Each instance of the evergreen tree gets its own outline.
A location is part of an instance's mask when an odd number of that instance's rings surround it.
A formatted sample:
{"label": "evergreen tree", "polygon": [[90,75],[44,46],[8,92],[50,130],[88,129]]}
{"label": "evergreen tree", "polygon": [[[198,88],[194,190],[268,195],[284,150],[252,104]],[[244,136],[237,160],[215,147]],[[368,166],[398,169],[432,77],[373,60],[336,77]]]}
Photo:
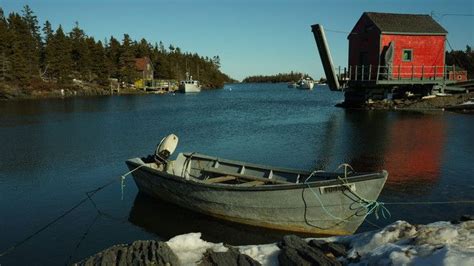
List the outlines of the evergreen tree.
{"label": "evergreen tree", "polygon": [[91,62],[90,73],[89,81],[95,81],[101,84],[107,84],[109,74],[106,59],[105,49],[100,41],[96,43],[92,36],[86,39],[87,46],[91,56]]}
{"label": "evergreen tree", "polygon": [[114,78],[118,78],[120,77],[119,68],[119,59],[121,52],[121,45],[119,41],[112,36],[111,36],[110,40],[107,45],[105,50],[106,50],[107,63],[108,73],[109,71],[111,77]]}
{"label": "evergreen tree", "polygon": [[152,47],[143,37],[140,42],[135,46],[135,56],[136,58],[149,57],[149,58],[151,57]]}
{"label": "evergreen tree", "polygon": [[52,40],[54,36],[54,31],[53,33],[52,27],[49,21],[47,20],[44,25],[43,29],[42,29],[44,37],[43,39],[40,59],[41,73],[40,77],[43,79],[48,78],[52,78],[50,74],[49,76],[48,69],[50,64],[50,60],[49,56],[55,52],[51,50],[53,49],[50,45]]}
{"label": "evergreen tree", "polygon": [[33,39],[30,33],[29,27],[25,21],[21,16],[16,13],[11,13],[8,18],[9,31],[9,35],[11,43],[11,48],[10,52],[9,57],[11,64],[10,72],[11,74],[11,79],[22,82],[27,82],[31,77],[31,70],[29,56],[33,52],[29,48],[31,45]]}
{"label": "evergreen tree", "polygon": [[26,55],[29,61],[28,68],[29,75],[37,77],[39,73],[40,59],[41,43],[41,39],[39,31],[40,27],[39,28],[37,17],[28,5],[25,5],[22,11],[22,17],[27,26],[29,30],[29,34],[25,34],[23,38],[27,38],[23,43],[26,47],[25,46]]}
{"label": "evergreen tree", "polygon": [[3,9],[0,8],[0,41],[0,55],[0,81],[11,80],[11,72],[9,71],[10,67],[10,62],[9,58],[11,45],[7,21],[4,15]]}
{"label": "evergreen tree", "polygon": [[119,59],[120,80],[129,83],[133,83],[138,77],[137,72],[135,69],[135,59],[134,52],[132,48],[132,42],[128,34],[124,34],[124,38],[122,42],[122,47]]}
{"label": "evergreen tree", "polygon": [[76,22],[72,30],[69,34],[71,45],[71,59],[72,59],[74,75],[81,79],[90,79],[91,77],[90,68],[92,59],[90,53],[89,48],[86,43],[86,36],[83,30],[79,28],[78,22]]}
{"label": "evergreen tree", "polygon": [[47,54],[47,58],[49,58],[50,67],[49,67],[52,77],[61,83],[67,82],[71,80],[71,77],[73,64],[71,56],[71,47],[69,39],[65,35],[60,24],[51,40]]}

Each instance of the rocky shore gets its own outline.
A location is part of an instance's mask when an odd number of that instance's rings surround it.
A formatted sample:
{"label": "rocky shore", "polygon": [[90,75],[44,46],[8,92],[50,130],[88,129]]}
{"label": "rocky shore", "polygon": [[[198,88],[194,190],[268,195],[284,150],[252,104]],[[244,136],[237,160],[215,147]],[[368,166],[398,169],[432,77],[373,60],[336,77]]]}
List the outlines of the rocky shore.
{"label": "rocky shore", "polygon": [[456,221],[446,222],[438,222],[425,225],[413,225],[403,221],[398,221],[379,230],[348,236],[311,239],[303,239],[294,235],[286,235],[279,243],[260,245],[238,246],[232,246],[221,243],[212,243],[202,240],[200,232],[176,236],[165,243],[153,240],[136,241],[128,245],[117,245],[100,252],[93,256],[77,263],[75,265],[224,265],[347,265],[353,264],[366,265],[382,264],[387,265],[474,265],[474,225],[473,216],[467,215]]}
{"label": "rocky shore", "polygon": [[52,84],[44,83],[32,87],[31,85],[21,87],[17,85],[8,84],[4,83],[0,83],[0,100],[11,100],[34,99],[59,98],[90,96],[100,96],[120,94],[145,94],[148,92],[131,88],[129,89],[120,89],[120,93],[111,90],[110,87],[97,85],[97,84],[82,82],[81,83],[67,84],[63,85],[51,83]]}
{"label": "rocky shore", "polygon": [[361,105],[356,106],[344,102],[336,105],[337,107],[350,108],[354,108],[370,110],[443,110],[450,107],[463,103],[474,97],[474,91],[469,93],[457,94],[440,96],[436,96],[425,98],[412,98],[408,97],[403,99],[386,100],[376,101],[368,101]]}

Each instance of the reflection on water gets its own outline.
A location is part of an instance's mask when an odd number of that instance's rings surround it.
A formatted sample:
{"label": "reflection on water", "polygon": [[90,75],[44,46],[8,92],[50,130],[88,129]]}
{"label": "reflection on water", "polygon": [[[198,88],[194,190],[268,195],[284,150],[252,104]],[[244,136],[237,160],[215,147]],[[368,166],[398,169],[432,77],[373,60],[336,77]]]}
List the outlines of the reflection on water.
{"label": "reflection on water", "polygon": [[441,161],[443,153],[445,140],[445,121],[441,116],[431,115],[420,115],[418,116],[410,116],[398,119],[392,123],[390,130],[390,134],[387,134],[389,147],[385,155],[385,166],[391,174],[388,184],[398,184],[402,185],[407,183],[436,182],[440,175]]}
{"label": "reflection on water", "polygon": [[239,245],[269,243],[280,240],[285,234],[285,232],[269,230],[220,220],[185,209],[178,206],[149,196],[139,192],[135,199],[129,215],[129,221],[135,225],[140,227],[164,239],[168,239],[177,235],[184,234],[191,232],[201,232],[204,240],[212,242],[225,242],[232,245]]}
{"label": "reflection on water", "polygon": [[446,135],[446,119],[440,115],[401,112],[397,113],[380,111],[381,112],[371,112],[346,110],[346,125],[343,131],[346,138],[346,152],[350,154],[349,164],[359,171],[375,171],[383,169],[389,171],[388,187],[396,185],[410,186],[423,185],[436,182],[440,174],[441,166]]}

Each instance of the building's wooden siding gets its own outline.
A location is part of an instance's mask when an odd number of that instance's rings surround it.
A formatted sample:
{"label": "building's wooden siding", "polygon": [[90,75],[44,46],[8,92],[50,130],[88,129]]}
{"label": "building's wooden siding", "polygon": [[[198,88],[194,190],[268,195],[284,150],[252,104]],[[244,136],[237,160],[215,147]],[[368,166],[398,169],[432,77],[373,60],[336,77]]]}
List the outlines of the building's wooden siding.
{"label": "building's wooden siding", "polygon": [[[408,35],[382,34],[381,39],[381,50],[383,50],[386,45],[388,47],[389,43],[393,41],[395,45],[395,50],[393,62],[392,78],[418,78],[422,77],[427,79],[435,77],[435,71],[437,78],[443,78],[443,72],[447,72],[444,68],[445,64],[445,36],[441,35]],[[408,62],[402,60],[402,54],[404,49],[412,50],[412,60]]]}
{"label": "building's wooden siding", "polygon": [[[380,33],[379,31],[366,16],[362,16],[360,20],[358,21],[350,35],[348,36],[349,42],[349,66],[362,65],[369,65],[376,66],[379,64],[380,44]],[[361,57],[361,53],[365,53],[367,57],[364,63]]]}

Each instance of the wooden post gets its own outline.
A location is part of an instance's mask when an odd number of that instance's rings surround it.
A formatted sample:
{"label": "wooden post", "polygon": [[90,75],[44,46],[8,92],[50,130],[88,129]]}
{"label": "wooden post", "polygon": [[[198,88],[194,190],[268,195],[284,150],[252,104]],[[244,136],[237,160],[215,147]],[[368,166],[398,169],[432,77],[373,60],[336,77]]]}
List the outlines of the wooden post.
{"label": "wooden post", "polygon": [[453,70],[452,69],[453,75],[453,80],[455,80],[455,75],[456,77],[455,70],[455,66],[454,63],[452,68]]}
{"label": "wooden post", "polygon": [[364,78],[364,73],[365,65],[362,65],[361,68],[362,68],[361,71],[361,79],[363,82]]}
{"label": "wooden post", "polygon": [[380,70],[380,65],[377,65],[376,80],[379,80]]}
{"label": "wooden post", "polygon": [[341,66],[339,66],[338,69],[338,79],[341,80]]}
{"label": "wooden post", "polygon": [[437,66],[434,66],[434,80],[436,80],[437,76]]}
{"label": "wooden post", "polygon": [[402,79],[401,78],[401,65],[399,65],[398,68],[398,80]]}
{"label": "wooden post", "polygon": [[350,81],[352,76],[351,75],[352,70],[351,72],[352,68],[351,70],[351,65],[349,65],[349,79]]}
{"label": "wooden post", "polygon": [[358,70],[358,65],[356,65],[355,68],[355,79],[357,82]]}
{"label": "wooden post", "polygon": [[372,70],[372,65],[369,65],[369,75],[368,79],[371,80],[371,76],[372,72],[371,74]]}

